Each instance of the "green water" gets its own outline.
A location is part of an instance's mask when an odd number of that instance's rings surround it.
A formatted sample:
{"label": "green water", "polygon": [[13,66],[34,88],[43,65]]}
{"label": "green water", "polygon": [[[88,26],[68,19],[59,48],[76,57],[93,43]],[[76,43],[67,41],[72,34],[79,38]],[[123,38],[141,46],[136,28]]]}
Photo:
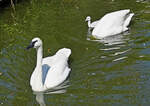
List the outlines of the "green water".
{"label": "green water", "polygon": [[[29,84],[30,77],[36,62],[36,54],[35,50],[26,51],[25,48],[29,43],[33,37],[39,37],[43,40],[44,50],[44,56],[52,55],[59,49],[65,47],[72,49],[72,54],[70,58],[70,66],[72,70],[69,79],[70,86],[66,88],[67,92],[62,94],[45,94],[44,97],[45,104],[48,106],[102,106],[106,105],[115,106],[128,106],[126,105],[135,106],[150,106],[150,2],[147,0],[139,2],[135,0],[58,0],[31,0],[26,2],[22,2],[16,5],[16,9],[15,13],[11,8],[8,7],[1,11],[0,16],[0,73],[3,75],[0,75],[0,106],[39,106]],[[129,8],[135,13],[135,15],[131,24],[130,31],[124,34],[109,38],[99,41],[87,40],[87,24],[84,20],[87,15],[91,16],[93,21],[101,17],[106,13],[122,9],[126,9]]]}

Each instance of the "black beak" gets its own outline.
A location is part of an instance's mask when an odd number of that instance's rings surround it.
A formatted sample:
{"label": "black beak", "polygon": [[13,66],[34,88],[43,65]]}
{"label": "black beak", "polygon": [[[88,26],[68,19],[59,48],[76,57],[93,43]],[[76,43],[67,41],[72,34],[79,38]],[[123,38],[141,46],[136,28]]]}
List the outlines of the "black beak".
{"label": "black beak", "polygon": [[25,49],[29,50],[29,49],[34,47],[34,45],[31,41],[30,45]]}
{"label": "black beak", "polygon": [[31,42],[30,45],[25,49],[29,50],[29,49],[34,47],[34,45],[37,41],[38,40]]}

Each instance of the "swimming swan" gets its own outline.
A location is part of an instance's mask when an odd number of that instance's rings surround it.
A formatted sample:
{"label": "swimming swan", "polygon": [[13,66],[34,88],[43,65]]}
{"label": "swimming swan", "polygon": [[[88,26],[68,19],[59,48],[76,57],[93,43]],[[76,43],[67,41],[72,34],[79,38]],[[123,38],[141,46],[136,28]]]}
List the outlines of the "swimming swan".
{"label": "swimming swan", "polygon": [[99,39],[109,36],[119,34],[123,32],[128,30],[127,26],[128,26],[131,20],[134,15],[134,13],[130,13],[130,10],[128,9],[124,10],[122,10],[109,13],[105,15],[100,19],[94,29],[93,28],[92,34],[95,38]]}
{"label": "swimming swan", "polygon": [[32,48],[36,48],[37,54],[37,61],[36,66],[31,76],[30,80],[30,84],[32,88],[33,91],[37,91],[37,92],[41,91],[45,91],[46,90],[57,86],[64,82],[68,76],[71,70],[68,66],[68,59],[71,54],[71,50],[67,48],[63,48],[57,51],[55,55],[48,57],[43,58],[43,53],[42,40],[39,38],[33,38],[31,42],[27,49]]}
{"label": "swimming swan", "polygon": [[97,24],[99,20],[95,21],[91,23],[91,17],[89,16],[87,16],[85,20],[87,23],[88,21],[88,26],[89,28],[93,28],[96,27]]}

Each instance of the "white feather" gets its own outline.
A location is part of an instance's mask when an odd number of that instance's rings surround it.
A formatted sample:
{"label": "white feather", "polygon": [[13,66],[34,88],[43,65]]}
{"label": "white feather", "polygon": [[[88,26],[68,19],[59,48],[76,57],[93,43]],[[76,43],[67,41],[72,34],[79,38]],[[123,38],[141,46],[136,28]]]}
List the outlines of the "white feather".
{"label": "white feather", "polygon": [[95,28],[93,29],[92,34],[94,37],[99,39],[109,36],[118,34],[128,30],[127,26],[128,26],[134,14],[135,13],[130,13],[130,10],[128,9],[124,10],[123,10],[112,12],[107,14],[99,20]]}

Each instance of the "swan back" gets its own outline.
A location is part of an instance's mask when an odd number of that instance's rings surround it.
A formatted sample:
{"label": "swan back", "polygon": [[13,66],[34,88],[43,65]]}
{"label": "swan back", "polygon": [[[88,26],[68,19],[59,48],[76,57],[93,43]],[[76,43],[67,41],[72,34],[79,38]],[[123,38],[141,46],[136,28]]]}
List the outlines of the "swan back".
{"label": "swan back", "polygon": [[112,12],[107,14],[103,17],[101,18],[97,25],[92,32],[92,35],[96,37],[97,38],[101,38],[112,35],[118,34],[124,31],[123,29],[124,25],[125,22],[130,12],[130,10],[128,9],[124,10],[123,10]]}
{"label": "swan back", "polygon": [[70,55],[71,54],[71,50],[67,48],[63,48],[59,50],[58,50],[56,54],[58,56],[66,56],[68,58]]}

